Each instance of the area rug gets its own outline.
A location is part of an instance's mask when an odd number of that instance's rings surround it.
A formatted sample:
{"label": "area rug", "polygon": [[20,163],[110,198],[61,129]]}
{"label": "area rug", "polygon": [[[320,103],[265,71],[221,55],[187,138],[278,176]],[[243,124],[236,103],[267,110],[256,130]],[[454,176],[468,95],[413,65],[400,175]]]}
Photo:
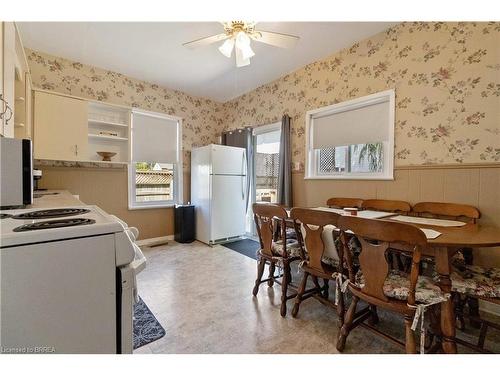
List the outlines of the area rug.
{"label": "area rug", "polygon": [[166,333],[164,329],[155,317],[143,300],[139,296],[139,302],[134,305],[133,332],[133,348],[136,349],[162,338]]}
{"label": "area rug", "polygon": [[228,248],[248,257],[257,260],[256,253],[260,246],[259,242],[249,239],[243,239],[238,241],[222,244],[224,247]]}

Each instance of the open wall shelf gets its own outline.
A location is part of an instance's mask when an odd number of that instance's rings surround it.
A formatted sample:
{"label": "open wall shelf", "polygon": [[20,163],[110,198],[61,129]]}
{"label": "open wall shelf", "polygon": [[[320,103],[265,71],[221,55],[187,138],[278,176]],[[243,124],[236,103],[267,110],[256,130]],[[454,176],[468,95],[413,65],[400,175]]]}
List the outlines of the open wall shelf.
{"label": "open wall shelf", "polygon": [[102,103],[88,102],[88,143],[89,161],[101,162],[101,157],[96,153],[104,151],[117,153],[112,158],[112,162],[119,163],[124,163],[128,162],[130,114],[131,114],[129,109]]}

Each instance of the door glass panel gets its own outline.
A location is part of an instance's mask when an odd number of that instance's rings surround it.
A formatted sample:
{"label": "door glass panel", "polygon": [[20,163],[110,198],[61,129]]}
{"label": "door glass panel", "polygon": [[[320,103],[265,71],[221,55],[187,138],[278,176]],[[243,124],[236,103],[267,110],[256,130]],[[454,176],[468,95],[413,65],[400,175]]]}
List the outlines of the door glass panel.
{"label": "door glass panel", "polygon": [[256,147],[255,152],[255,202],[262,202],[277,203],[277,197],[278,174],[279,166],[279,152],[280,130],[273,131],[256,135],[255,143]]}

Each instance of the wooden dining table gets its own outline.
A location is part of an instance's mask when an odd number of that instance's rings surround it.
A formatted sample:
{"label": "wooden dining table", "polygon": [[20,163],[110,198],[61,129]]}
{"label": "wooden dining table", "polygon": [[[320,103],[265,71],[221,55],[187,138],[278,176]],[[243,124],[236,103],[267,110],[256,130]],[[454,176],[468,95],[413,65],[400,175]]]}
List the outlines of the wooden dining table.
{"label": "wooden dining table", "polygon": [[[435,238],[428,238],[428,247],[422,250],[422,254],[435,259],[436,269],[438,276],[438,284],[443,292],[448,295],[451,291],[451,257],[461,248],[470,248],[474,249],[483,248],[488,248],[500,246],[500,228],[494,226],[475,223],[469,223],[459,226],[445,226],[406,222],[406,224],[414,225],[422,229],[430,229],[441,233]],[[448,298],[447,300],[441,303],[441,328],[443,336],[442,345],[443,352],[452,354],[457,353],[455,337],[456,332],[454,311],[452,298]],[[384,220],[393,221],[399,215],[395,213],[381,213],[379,218],[376,214],[371,214],[366,210],[366,216],[362,211],[358,212],[358,216],[372,218],[376,220]],[[343,210],[324,207],[316,207],[312,209],[331,211],[344,214]],[[439,223],[440,219],[434,219],[435,223]],[[399,247],[395,243],[394,247]]]}

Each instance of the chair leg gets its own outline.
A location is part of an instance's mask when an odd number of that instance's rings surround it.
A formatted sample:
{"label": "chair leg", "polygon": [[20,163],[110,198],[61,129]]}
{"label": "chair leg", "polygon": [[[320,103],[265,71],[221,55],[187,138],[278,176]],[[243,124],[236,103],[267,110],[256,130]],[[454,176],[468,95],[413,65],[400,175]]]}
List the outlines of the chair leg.
{"label": "chair leg", "polygon": [[457,329],[463,330],[465,329],[464,310],[466,302],[466,299],[462,298],[462,296],[461,295],[457,293],[453,293],[452,296],[454,302],[456,321],[456,325]]}
{"label": "chair leg", "polygon": [[356,296],[352,296],[352,301],[347,312],[345,317],[345,321],[340,330],[338,340],[336,347],[338,351],[342,352],[344,350],[347,337],[351,329],[351,326],[353,322],[356,309],[359,298]]}
{"label": "chair leg", "polygon": [[305,291],[309,274],[306,272],[304,272],[297,294],[292,312],[292,316],[295,318],[297,315],[299,310],[300,304],[302,301],[302,297]]}
{"label": "chair leg", "polygon": [[[339,294],[338,298],[336,295],[336,297],[338,300],[337,308],[337,312],[339,319],[339,330],[341,329],[344,323],[345,311],[345,309],[344,294],[341,292],[340,287],[336,288],[336,293],[340,293]],[[335,281],[338,282],[338,281],[339,280]]]}
{"label": "chair leg", "polygon": [[370,309],[371,313],[368,322],[370,325],[374,325],[378,324],[379,320],[377,309],[378,308],[374,305],[370,305]]}
{"label": "chair leg", "polygon": [[323,289],[323,297],[326,299],[330,298],[329,297],[329,280],[327,279],[323,279],[324,284]]}
{"label": "chair leg", "polygon": [[321,293],[322,289],[319,283],[318,278],[317,276],[311,275],[311,277],[315,286],[315,288],[319,291],[317,292]]}
{"label": "chair leg", "polygon": [[482,322],[477,346],[482,349],[484,349],[484,345],[486,337],[488,326],[489,325],[485,322]]}
{"label": "chair leg", "polygon": [[440,321],[439,306],[435,306],[430,309],[428,314],[430,323],[430,331],[426,335],[425,350],[427,351],[431,349],[433,345],[434,339],[436,337],[440,337],[441,335]]}
{"label": "chair leg", "polygon": [[269,267],[269,275],[268,286],[271,287],[274,285],[274,280],[275,268],[275,264],[271,262],[270,266]]}
{"label": "chair leg", "polygon": [[260,258],[262,259],[259,259],[257,269],[258,269],[257,276],[253,290],[253,295],[256,296],[257,296],[260,284],[261,284],[261,282],[264,271],[266,261],[264,258]]}
{"label": "chair leg", "polygon": [[479,303],[477,298],[467,297],[467,299],[466,299],[468,307],[470,319],[469,320],[470,325],[474,328],[479,328],[481,327],[480,318],[479,307]]}
{"label": "chair leg", "polygon": [[280,313],[282,317],[286,316],[287,305],[286,307],[288,286],[290,281],[289,279],[290,271],[290,266],[286,261],[283,266],[283,270],[282,287],[281,304]]}
{"label": "chair leg", "polygon": [[406,315],[404,318],[405,326],[406,339],[405,343],[406,353],[409,354],[416,354],[416,345],[414,333],[411,327],[413,319],[413,317],[411,316]]}

